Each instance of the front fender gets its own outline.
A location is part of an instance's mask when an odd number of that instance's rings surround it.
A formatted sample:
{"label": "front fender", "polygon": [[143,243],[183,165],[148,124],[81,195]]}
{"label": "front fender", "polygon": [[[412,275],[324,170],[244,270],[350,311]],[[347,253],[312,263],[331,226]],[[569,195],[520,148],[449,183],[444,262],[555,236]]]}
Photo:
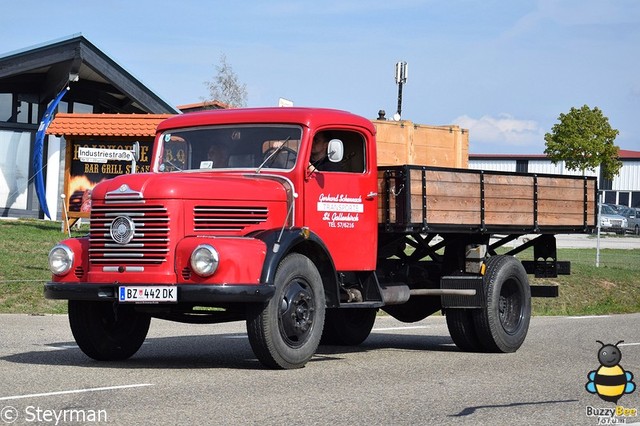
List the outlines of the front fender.
{"label": "front fender", "polygon": [[271,230],[258,233],[253,235],[254,238],[259,239],[265,243],[267,250],[260,281],[269,285],[275,285],[275,276],[278,266],[284,257],[293,252],[300,253],[308,257],[316,266],[322,278],[326,296],[327,307],[333,307],[338,306],[338,282],[334,263],[326,246],[319,236],[307,229],[301,228],[291,228],[283,230]]}
{"label": "front fender", "polygon": [[[261,274],[267,249],[265,243],[259,239],[253,238],[223,237],[187,237],[180,241],[176,248],[176,263],[175,267],[178,283],[221,284],[261,284]],[[219,254],[219,266],[213,275],[205,278],[197,275],[191,270],[190,259],[192,253],[199,244],[207,244],[213,247]]]}
{"label": "front fender", "polygon": [[52,275],[52,282],[79,282],[85,279],[89,266],[89,237],[79,237],[77,238],[72,238],[61,241],[58,245],[65,245],[73,252],[74,260],[72,268],[65,275]]}

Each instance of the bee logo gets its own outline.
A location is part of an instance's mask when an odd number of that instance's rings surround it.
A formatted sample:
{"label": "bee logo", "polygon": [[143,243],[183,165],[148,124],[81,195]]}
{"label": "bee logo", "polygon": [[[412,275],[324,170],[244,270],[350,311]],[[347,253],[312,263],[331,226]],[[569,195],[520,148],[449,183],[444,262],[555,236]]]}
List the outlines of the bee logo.
{"label": "bee logo", "polygon": [[631,394],[635,389],[635,384],[632,380],[634,375],[630,372],[625,370],[619,365],[622,355],[618,345],[625,341],[620,341],[614,345],[610,344],[606,344],[597,340],[596,342],[602,345],[598,352],[598,359],[601,365],[599,368],[588,373],[588,381],[585,386],[586,390],[590,393],[598,395],[602,400],[615,403],[618,401],[623,394]]}

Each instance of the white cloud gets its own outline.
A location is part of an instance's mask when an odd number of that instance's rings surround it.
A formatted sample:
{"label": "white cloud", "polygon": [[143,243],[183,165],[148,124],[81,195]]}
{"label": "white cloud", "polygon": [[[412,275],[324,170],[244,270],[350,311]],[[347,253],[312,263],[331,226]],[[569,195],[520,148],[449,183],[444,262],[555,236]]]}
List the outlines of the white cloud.
{"label": "white cloud", "polygon": [[484,143],[510,146],[525,147],[543,144],[544,132],[536,121],[517,119],[508,114],[501,114],[497,117],[485,115],[477,119],[464,115],[453,120],[454,123],[464,128],[469,129],[469,135],[470,143]]}

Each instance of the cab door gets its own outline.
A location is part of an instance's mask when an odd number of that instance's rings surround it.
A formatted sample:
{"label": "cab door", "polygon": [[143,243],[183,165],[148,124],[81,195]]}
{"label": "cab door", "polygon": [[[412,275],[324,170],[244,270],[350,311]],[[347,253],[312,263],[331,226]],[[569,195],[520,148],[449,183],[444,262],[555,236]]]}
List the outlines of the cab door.
{"label": "cab door", "polygon": [[307,226],[322,239],[332,256],[336,269],[340,271],[375,271],[377,248],[377,169],[375,165],[375,154],[369,151],[376,149],[362,133],[354,131],[331,129],[322,131],[331,139],[339,139],[343,142],[344,150],[343,160],[338,163],[327,164],[328,167],[309,168],[304,181],[304,226]]}

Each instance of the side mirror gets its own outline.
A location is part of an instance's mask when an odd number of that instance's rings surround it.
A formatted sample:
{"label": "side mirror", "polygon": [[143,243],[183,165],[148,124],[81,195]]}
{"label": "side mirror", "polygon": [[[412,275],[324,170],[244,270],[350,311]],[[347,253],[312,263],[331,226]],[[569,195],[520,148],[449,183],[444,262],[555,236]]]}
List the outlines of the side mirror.
{"label": "side mirror", "polygon": [[133,152],[133,156],[136,162],[138,162],[140,159],[140,143],[137,141],[136,140],[133,144],[132,150]]}
{"label": "side mirror", "polygon": [[330,162],[336,163],[342,161],[344,154],[344,149],[343,142],[338,139],[331,139],[329,142],[327,155]]}
{"label": "side mirror", "polygon": [[135,174],[136,173],[137,165],[136,165],[140,158],[140,145],[138,141],[133,142],[133,143],[129,158],[131,158],[131,174]]}

